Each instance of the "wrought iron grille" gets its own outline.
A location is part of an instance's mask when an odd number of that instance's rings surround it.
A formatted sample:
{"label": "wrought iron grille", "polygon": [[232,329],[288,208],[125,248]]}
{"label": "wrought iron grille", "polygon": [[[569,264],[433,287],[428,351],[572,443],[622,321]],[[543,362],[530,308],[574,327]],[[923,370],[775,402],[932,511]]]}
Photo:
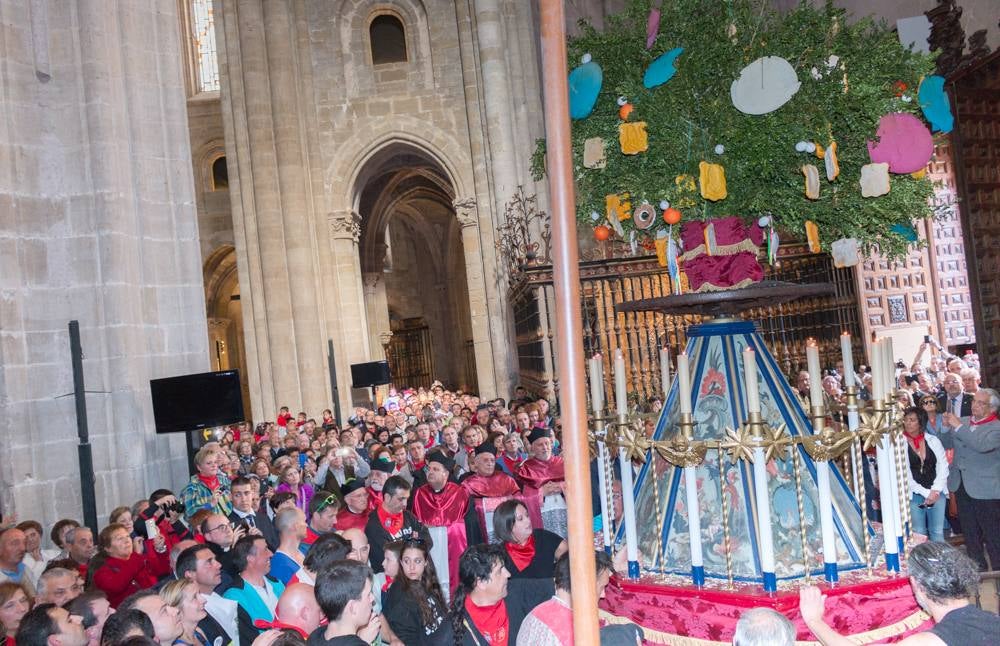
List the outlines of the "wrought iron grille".
{"label": "wrought iron grille", "polygon": [[[699,316],[674,316],[651,312],[615,313],[614,307],[621,302],[670,295],[669,278],[653,257],[617,259],[580,263],[584,355],[602,354],[604,358],[606,401],[613,401],[610,357],[620,348],[625,355],[629,396],[633,403],[642,406],[663,393],[659,363],[659,347],[669,347],[671,358],[687,346],[686,329],[704,319]],[[840,359],[839,337],[842,331],[851,332],[857,357],[863,353],[853,269],[835,269],[829,255],[808,254],[802,247],[784,247],[777,266],[766,268],[766,278],[799,283],[833,283],[836,292],[830,296],[799,300],[769,308],[759,308],[743,313],[742,318],[757,322],[763,338],[789,377],[805,366],[805,343],[808,338],[816,338],[824,367],[833,368]],[[530,268],[528,282],[512,293],[520,379],[526,388],[554,400],[558,391],[559,377],[555,371],[552,312],[554,300],[551,266]]]}

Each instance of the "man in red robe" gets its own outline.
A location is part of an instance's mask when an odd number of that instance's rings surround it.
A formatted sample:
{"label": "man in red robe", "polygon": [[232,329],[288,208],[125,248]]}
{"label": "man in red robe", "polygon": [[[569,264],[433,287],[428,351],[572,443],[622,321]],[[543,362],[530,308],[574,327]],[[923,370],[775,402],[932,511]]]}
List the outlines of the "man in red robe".
{"label": "man in red robe", "polygon": [[355,528],[364,530],[369,514],[374,509],[373,500],[369,495],[364,480],[355,478],[347,481],[339,488],[344,505],[338,512],[335,528],[339,531]]}
{"label": "man in red robe", "polygon": [[471,472],[461,480],[461,484],[468,493],[473,502],[481,535],[478,542],[491,542],[493,538],[493,526],[492,519],[493,511],[503,502],[513,497],[520,497],[521,491],[515,480],[504,472],[497,470],[494,445],[485,442],[476,448],[474,456],[470,464]]}
{"label": "man in red robe", "polygon": [[563,495],[564,477],[564,465],[561,457],[553,455],[553,438],[550,430],[536,426],[528,435],[530,457],[518,468],[517,479],[522,486],[524,499],[534,527],[542,527],[565,538],[567,534],[566,504]]}
{"label": "man in red robe", "polygon": [[426,476],[428,482],[413,493],[413,514],[429,531],[432,541],[431,555],[443,590],[453,591],[459,582],[458,569],[459,558],[468,545],[465,520],[469,497],[465,488],[447,480],[454,467],[454,461],[439,452],[432,452],[427,458]]}

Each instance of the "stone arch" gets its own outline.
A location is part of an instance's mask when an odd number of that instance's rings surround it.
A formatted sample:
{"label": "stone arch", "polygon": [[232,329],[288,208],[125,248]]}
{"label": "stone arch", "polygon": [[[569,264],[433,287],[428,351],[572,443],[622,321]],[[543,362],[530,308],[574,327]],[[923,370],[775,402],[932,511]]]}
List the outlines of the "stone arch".
{"label": "stone arch", "polygon": [[209,254],[203,265],[203,278],[205,291],[209,355],[212,370],[239,370],[241,377],[245,419],[251,419],[249,384],[246,373],[246,360],[242,309],[235,247],[231,245],[221,245]]}
{"label": "stone arch", "polygon": [[196,176],[195,181],[199,193],[206,193],[215,191],[212,175],[212,167],[214,162],[221,157],[226,156],[225,143],[223,139],[213,139],[204,143],[191,153]]}
{"label": "stone arch", "polygon": [[[449,170],[438,156],[404,137],[378,139],[357,156],[343,199],[351,205],[351,210],[359,216],[360,232],[358,245],[359,263],[363,278],[370,345],[376,357],[381,344],[398,380],[397,385],[427,386],[435,377],[452,384],[461,383],[467,374],[475,372],[475,363],[463,349],[472,339],[469,287],[464,263],[457,271],[449,271],[448,263],[452,249],[461,254],[465,243],[455,212],[456,190]],[[397,318],[390,316],[390,304]]]}
{"label": "stone arch", "polygon": [[341,153],[327,175],[327,184],[332,187],[341,186],[343,191],[334,191],[333,211],[357,211],[359,194],[358,187],[364,185],[366,168],[372,169],[372,160],[392,146],[405,145],[431,160],[442,169],[444,175],[453,188],[457,200],[473,196],[473,181],[471,176],[458,169],[472,169],[472,161],[467,151],[452,134],[425,121],[404,115],[393,117],[393,123],[365,131],[356,130],[339,146]]}

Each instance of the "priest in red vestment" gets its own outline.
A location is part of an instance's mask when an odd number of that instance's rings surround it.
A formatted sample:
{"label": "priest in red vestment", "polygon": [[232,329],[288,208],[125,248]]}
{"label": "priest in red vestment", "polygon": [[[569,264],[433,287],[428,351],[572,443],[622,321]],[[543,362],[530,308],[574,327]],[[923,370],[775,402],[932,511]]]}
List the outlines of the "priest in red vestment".
{"label": "priest in red vestment", "polygon": [[442,589],[450,593],[459,583],[458,568],[459,558],[468,545],[465,522],[469,496],[463,487],[448,480],[454,466],[454,461],[439,452],[428,454],[426,470],[427,483],[414,491],[412,511],[415,517],[428,528],[432,541],[431,556],[438,574]]}
{"label": "priest in red vestment", "polygon": [[543,527],[566,539],[567,531],[566,503],[563,495],[564,477],[564,465],[561,457],[553,455],[553,440],[551,430],[539,427],[535,427],[528,436],[530,456],[517,470],[517,479],[522,486],[523,497],[534,527]]}
{"label": "priest in red vestment", "polygon": [[374,506],[374,501],[370,496],[364,480],[355,478],[345,482],[340,488],[341,497],[344,505],[338,512],[335,528],[339,531],[355,528],[364,530],[368,517]]}
{"label": "priest in red vestment", "polygon": [[494,445],[488,443],[484,443],[475,449],[475,456],[470,464],[471,472],[460,481],[472,500],[481,535],[480,542],[493,542],[493,528],[492,515],[494,510],[503,502],[513,497],[520,497],[522,491],[514,479],[497,468]]}

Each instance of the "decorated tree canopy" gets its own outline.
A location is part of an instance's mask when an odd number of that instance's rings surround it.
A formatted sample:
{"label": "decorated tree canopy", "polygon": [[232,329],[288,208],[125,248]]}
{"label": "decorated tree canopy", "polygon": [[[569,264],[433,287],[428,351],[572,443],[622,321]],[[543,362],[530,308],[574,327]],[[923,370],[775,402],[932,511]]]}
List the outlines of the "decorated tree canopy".
{"label": "decorated tree canopy", "polygon": [[[862,248],[900,257],[913,242],[912,221],[930,216],[931,183],[922,173],[885,175],[883,166],[862,168],[885,159],[873,159],[870,150],[890,150],[910,162],[897,168],[925,165],[929,159],[922,131],[907,141],[881,141],[876,134],[887,123],[926,128],[918,93],[922,79],[933,72],[933,57],[903,49],[891,28],[867,18],[855,21],[830,3],[818,8],[805,1],[789,12],[777,12],[764,0],[633,0],[620,15],[609,18],[602,32],[582,23],[581,34],[568,43],[571,70],[586,62],[589,86],[572,89],[588,100],[574,112],[572,137],[579,221],[606,234],[639,241],[663,240],[670,222],[704,220],[736,216],[751,224],[768,215],[775,228],[801,240],[809,235],[826,251],[839,239],[856,239]],[[544,140],[537,149],[533,168],[539,179],[544,171]],[[649,12],[659,9],[658,27]],[[648,203],[657,216],[650,224]],[[910,150],[909,141],[919,143],[919,150]]]}

